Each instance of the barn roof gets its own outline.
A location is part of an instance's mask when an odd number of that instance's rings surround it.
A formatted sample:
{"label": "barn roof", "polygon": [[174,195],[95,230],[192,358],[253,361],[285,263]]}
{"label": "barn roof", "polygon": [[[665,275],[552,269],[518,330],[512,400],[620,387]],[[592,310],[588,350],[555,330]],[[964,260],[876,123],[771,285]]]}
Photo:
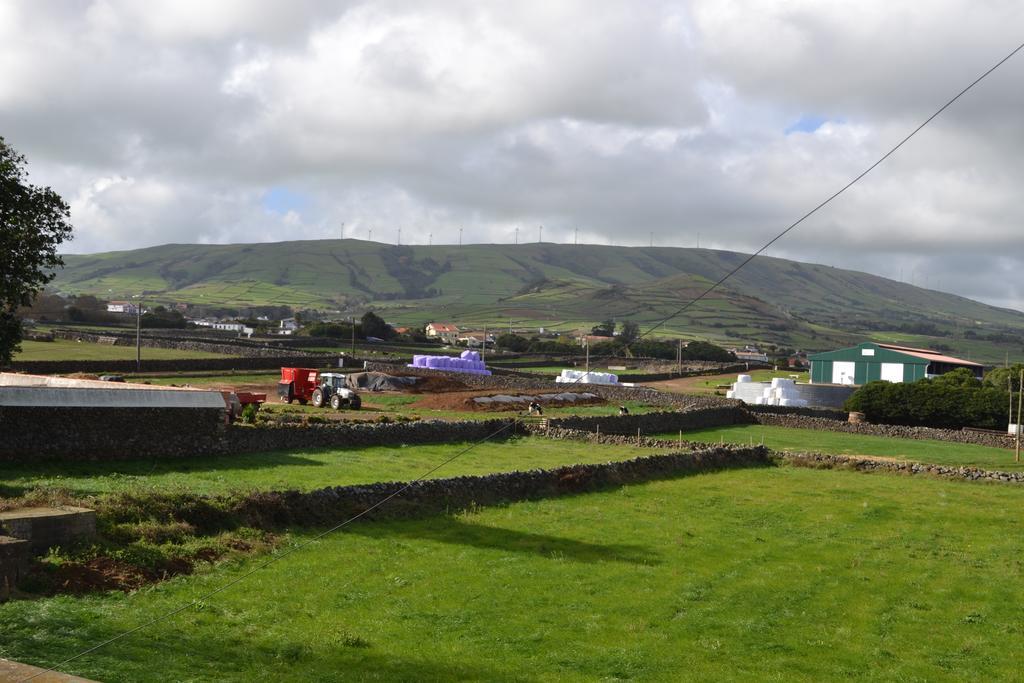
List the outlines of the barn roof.
{"label": "barn roof", "polygon": [[890,344],[878,343],[877,346],[909,355],[914,356],[933,362],[976,367],[983,367],[983,365],[978,363],[946,355],[936,351],[901,346]]}

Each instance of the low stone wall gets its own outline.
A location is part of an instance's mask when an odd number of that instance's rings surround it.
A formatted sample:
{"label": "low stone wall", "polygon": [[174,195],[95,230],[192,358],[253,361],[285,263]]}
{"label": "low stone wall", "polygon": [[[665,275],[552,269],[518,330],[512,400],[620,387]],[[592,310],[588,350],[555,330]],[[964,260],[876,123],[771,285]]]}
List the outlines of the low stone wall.
{"label": "low stone wall", "polygon": [[[556,468],[405,482],[392,482],[327,488],[314,491],[255,492],[241,496],[212,498],[184,495],[147,497],[146,508],[166,518],[187,522],[206,532],[241,525],[266,529],[294,525],[328,525],[358,515],[365,519],[413,518],[482,506],[590,492],[625,485],[731,468],[762,467],[772,465],[769,451],[761,447],[747,448],[724,447],[686,453],[645,456],[629,460],[597,464],[574,465]],[[375,507],[388,496],[394,496],[387,504]]]}
{"label": "low stone wall", "polygon": [[1005,448],[1013,448],[1013,438],[1008,435],[956,430],[864,423],[852,424],[848,422],[796,414],[779,414],[751,411],[757,423],[767,425],[896,438],[922,440],[931,440]]}
{"label": "low stone wall", "polygon": [[228,428],[220,448],[220,453],[231,454],[310,448],[361,448],[375,446],[419,445],[482,440],[486,438],[508,438],[516,433],[516,422],[509,419],[450,421],[434,420],[384,424],[359,422],[331,424],[259,426],[233,425]]}
{"label": "low stone wall", "polygon": [[208,408],[108,408],[0,406],[0,461],[143,459],[155,457],[184,457],[202,453],[222,440],[225,427],[225,409]]}
{"label": "low stone wall", "polygon": [[[220,338],[204,336],[196,331],[181,331],[177,334],[167,334],[166,329],[158,333],[148,330],[140,334],[140,346],[147,348],[157,348],[218,353],[239,357],[283,356],[281,348],[274,348],[271,342],[263,342],[231,337]],[[101,333],[71,329],[58,328],[53,331],[53,337],[60,339],[97,343],[102,338],[114,338],[114,345],[123,346],[136,346],[135,332],[115,331],[105,331]],[[308,355],[319,355],[297,350],[289,350],[288,354],[293,356]]]}
{"label": "low stone wall", "polygon": [[758,405],[743,403],[744,408],[749,412],[757,415],[761,414],[778,415],[788,415],[812,417],[836,421],[847,422],[849,415],[846,411],[834,409],[809,407],[778,406]]}
{"label": "low stone wall", "polygon": [[[284,367],[337,367],[339,357],[327,355],[238,357],[180,359],[147,359],[144,351],[141,366],[143,372],[181,372],[247,370],[269,370]],[[126,360],[76,360],[14,361],[9,366],[11,370],[36,374],[66,374],[79,372],[95,374],[110,373],[136,373],[136,360]]]}
{"label": "low stone wall", "polygon": [[558,440],[572,440],[604,445],[627,446],[636,446],[646,448],[689,450],[702,450],[710,447],[708,443],[674,439],[661,439],[643,436],[616,434],[559,428],[549,428],[547,429],[532,429],[532,433],[540,437]]}
{"label": "low stone wall", "polygon": [[744,410],[738,406],[697,409],[683,412],[669,411],[619,416],[570,416],[547,419],[549,428],[575,430],[632,436],[636,436],[638,428],[641,434],[663,433],[681,430],[683,431],[740,424],[752,424],[756,421]]}
{"label": "low stone wall", "polygon": [[1019,484],[1024,484],[1024,472],[1006,472],[980,469],[973,467],[936,465],[912,462],[901,462],[849,456],[814,453],[776,453],[775,457],[781,462],[789,465],[825,469],[850,469],[865,472],[877,472],[912,475],[927,475],[944,478],[974,481],[988,481]]}
{"label": "low stone wall", "polygon": [[508,419],[478,420],[451,422],[433,420],[382,424],[362,422],[303,425],[225,425],[225,410],[185,408],[35,408],[3,406],[0,411],[0,461],[28,462],[50,460],[125,460],[196,457],[314,448],[361,448],[373,446],[417,445],[481,440],[485,438],[508,438],[516,433],[516,421]]}

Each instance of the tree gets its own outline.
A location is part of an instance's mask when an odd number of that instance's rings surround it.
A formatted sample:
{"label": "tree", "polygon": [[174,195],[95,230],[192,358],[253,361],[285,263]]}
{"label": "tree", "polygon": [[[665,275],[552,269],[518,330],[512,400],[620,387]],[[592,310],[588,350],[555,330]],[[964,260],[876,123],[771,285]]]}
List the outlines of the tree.
{"label": "tree", "polygon": [[594,326],[591,331],[591,334],[595,336],[602,336],[611,337],[614,335],[615,325],[614,319],[607,319],[598,325]]}
{"label": "tree", "polygon": [[619,340],[624,344],[628,345],[637,339],[640,333],[640,328],[638,323],[629,320],[621,322],[620,327]]}
{"label": "tree", "polygon": [[526,352],[530,347],[530,340],[514,334],[506,333],[497,337],[496,342],[497,347],[503,349],[515,352]]}
{"label": "tree", "polygon": [[19,346],[22,335],[21,321],[16,315],[17,309],[31,304],[33,298],[55,275],[55,269],[64,265],[56,247],[71,237],[70,208],[54,190],[27,184],[24,159],[0,136],[0,262],[4,265],[0,269],[0,365],[9,362]]}
{"label": "tree", "polygon": [[392,339],[395,335],[394,329],[379,316],[372,311],[367,311],[361,318],[361,327],[362,331],[366,337],[376,337],[382,339]]}

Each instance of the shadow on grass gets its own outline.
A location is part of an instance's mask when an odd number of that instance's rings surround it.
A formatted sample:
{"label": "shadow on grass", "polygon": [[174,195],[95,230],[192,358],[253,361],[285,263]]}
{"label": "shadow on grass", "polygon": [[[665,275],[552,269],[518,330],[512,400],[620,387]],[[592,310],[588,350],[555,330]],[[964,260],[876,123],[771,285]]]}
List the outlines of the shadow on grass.
{"label": "shadow on grass", "polygon": [[[128,641],[113,644],[66,667],[77,674],[102,680],[304,680],[327,681],[494,681],[504,683],[533,681],[534,677],[495,668],[483,660],[469,663],[454,661],[440,653],[435,660],[431,651],[445,649],[433,640],[421,651],[415,648],[396,654],[386,641],[377,642],[336,626],[344,617],[325,613],[315,639],[295,627],[287,628],[288,617],[276,616],[274,638],[259,635],[260,629],[245,633],[242,625],[219,625],[222,610],[213,602],[202,611],[188,610],[191,620],[189,631],[170,636],[165,632],[142,633]],[[122,629],[94,617],[91,626],[77,630],[77,642],[68,647],[66,638],[55,638],[40,649],[39,633],[63,633],[62,619],[47,615],[38,620],[38,630],[20,629],[12,635],[5,656],[44,667],[119,633]],[[64,618],[75,619],[74,612],[62,611]],[[39,609],[28,604],[23,609]],[[407,644],[417,644],[413,637]]]}
{"label": "shadow on grass", "polygon": [[348,528],[348,533],[356,533],[369,538],[399,537],[417,540],[426,540],[455,545],[461,545],[482,549],[538,555],[552,559],[566,559],[583,563],[614,562],[648,565],[659,564],[660,558],[645,546],[637,544],[602,544],[543,534],[513,530],[472,523],[461,517],[446,516],[410,522],[375,524],[356,524]]}
{"label": "shadow on grass", "polygon": [[24,484],[0,484],[0,496],[17,495],[18,488],[23,493],[36,486],[31,480],[60,480],[45,482],[75,490],[75,478],[120,476],[145,477],[157,475],[258,469],[283,466],[325,466],[324,462],[282,451],[231,456],[201,457],[176,459],[140,460],[122,460],[103,462],[80,461],[66,462],[49,461],[36,463],[15,463],[5,464],[4,477],[9,480],[30,480]]}

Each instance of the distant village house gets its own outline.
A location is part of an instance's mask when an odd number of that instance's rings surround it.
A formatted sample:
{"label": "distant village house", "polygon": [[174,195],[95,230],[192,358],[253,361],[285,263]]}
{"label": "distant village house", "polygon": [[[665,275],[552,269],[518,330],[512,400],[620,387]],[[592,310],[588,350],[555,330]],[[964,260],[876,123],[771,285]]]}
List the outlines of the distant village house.
{"label": "distant village house", "polygon": [[138,312],[138,307],[133,303],[129,301],[111,301],[107,303],[107,312],[118,313],[130,315],[136,315]]}
{"label": "distant village house", "polygon": [[425,333],[428,338],[435,338],[452,345],[458,341],[460,334],[459,328],[453,324],[449,323],[444,323],[432,322],[426,325]]}

